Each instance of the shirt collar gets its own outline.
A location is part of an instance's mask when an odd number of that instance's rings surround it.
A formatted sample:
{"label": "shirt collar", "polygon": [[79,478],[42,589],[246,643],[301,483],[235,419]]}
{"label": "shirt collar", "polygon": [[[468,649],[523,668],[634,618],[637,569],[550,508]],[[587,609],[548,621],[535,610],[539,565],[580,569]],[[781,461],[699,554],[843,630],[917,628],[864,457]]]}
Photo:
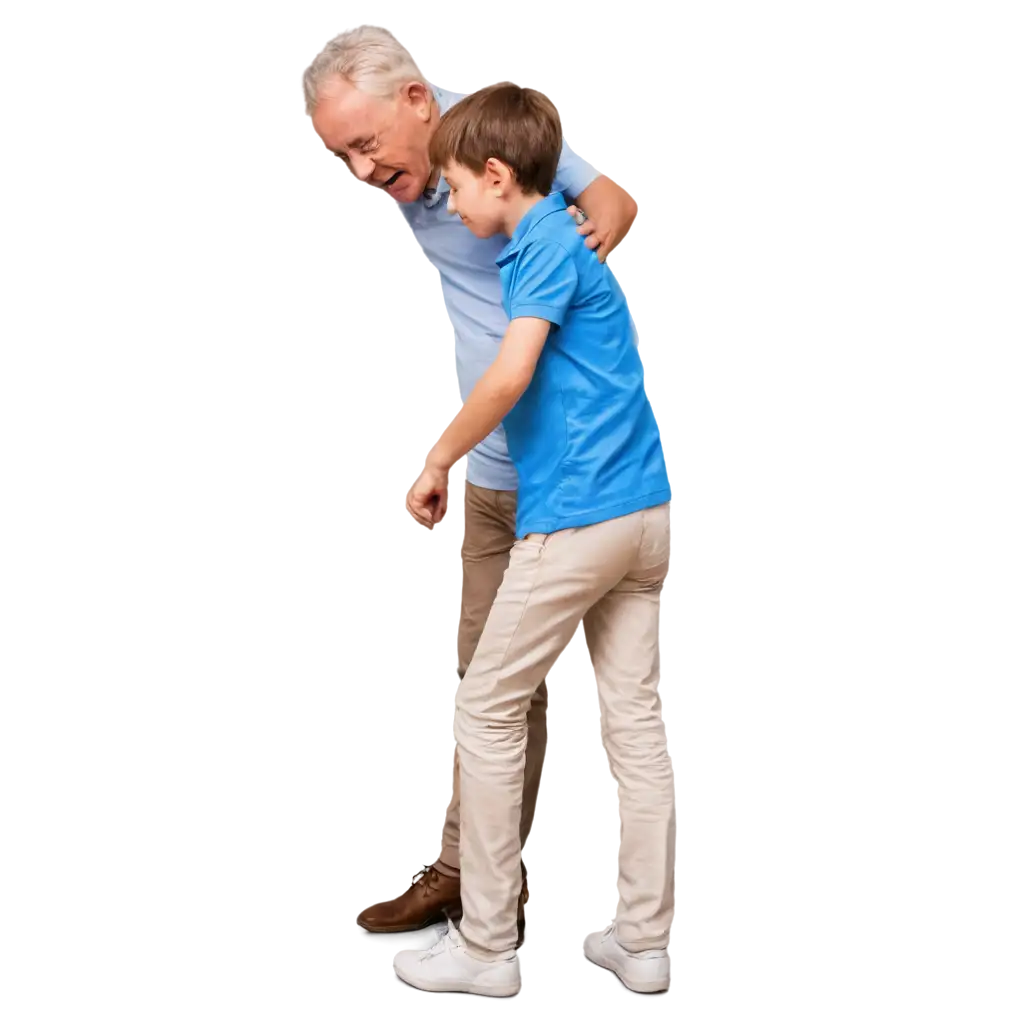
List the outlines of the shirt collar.
{"label": "shirt collar", "polygon": [[528,236],[539,223],[550,215],[565,211],[567,206],[564,196],[561,192],[554,192],[538,202],[524,215],[507,245],[503,249],[496,261],[499,267],[506,265],[517,255],[524,245]]}
{"label": "shirt collar", "polygon": [[442,172],[440,175],[437,185],[433,188],[426,188],[421,197],[426,207],[431,208],[436,207],[442,200],[446,200],[450,188]]}

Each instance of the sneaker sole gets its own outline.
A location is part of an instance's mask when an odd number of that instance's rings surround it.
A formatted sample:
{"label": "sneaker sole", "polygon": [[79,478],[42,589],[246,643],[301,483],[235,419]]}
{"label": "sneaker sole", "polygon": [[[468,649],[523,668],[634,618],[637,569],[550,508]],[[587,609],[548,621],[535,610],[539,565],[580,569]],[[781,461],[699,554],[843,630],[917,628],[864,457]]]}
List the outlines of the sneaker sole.
{"label": "sneaker sole", "polygon": [[417,983],[408,977],[396,966],[395,971],[398,978],[403,982],[411,987],[424,991],[436,993],[464,993],[489,997],[504,998],[515,996],[520,992],[521,984],[501,986],[485,986],[469,984],[462,985],[452,982]]}
{"label": "sneaker sole", "polygon": [[519,994],[520,985],[511,988],[504,986],[499,992],[491,989],[485,991],[478,988],[454,990],[450,988],[434,987],[423,987],[405,979],[396,970],[391,976],[392,988],[399,992],[418,992],[428,998],[443,999],[496,999],[503,1002],[515,1000]]}
{"label": "sneaker sole", "polygon": [[584,952],[587,959],[596,965],[613,973],[619,980],[622,985],[631,991],[641,994],[655,994],[667,991],[670,986],[670,979],[663,981],[631,981],[624,977],[615,964],[597,955],[593,955],[584,946]]}
{"label": "sneaker sole", "polygon": [[672,997],[671,981],[668,985],[650,986],[637,987],[627,983],[626,979],[610,965],[597,960],[584,948],[576,950],[583,958],[584,965],[597,971],[617,988],[623,991],[624,996],[642,999],[667,999]]}

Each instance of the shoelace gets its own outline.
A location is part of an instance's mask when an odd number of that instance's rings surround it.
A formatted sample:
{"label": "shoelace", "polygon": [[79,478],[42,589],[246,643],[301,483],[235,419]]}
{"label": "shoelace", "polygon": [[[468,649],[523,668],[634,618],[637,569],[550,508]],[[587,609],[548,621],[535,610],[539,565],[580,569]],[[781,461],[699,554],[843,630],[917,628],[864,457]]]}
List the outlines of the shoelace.
{"label": "shoelace", "polygon": [[425,888],[428,892],[433,892],[438,888],[439,874],[434,866],[425,865],[423,869],[414,875],[412,881],[412,886],[420,885]]}
{"label": "shoelace", "polygon": [[457,948],[460,944],[454,936],[458,936],[458,930],[449,917],[446,924],[435,928],[436,941],[423,953],[420,959],[424,960],[441,954],[453,948]]}

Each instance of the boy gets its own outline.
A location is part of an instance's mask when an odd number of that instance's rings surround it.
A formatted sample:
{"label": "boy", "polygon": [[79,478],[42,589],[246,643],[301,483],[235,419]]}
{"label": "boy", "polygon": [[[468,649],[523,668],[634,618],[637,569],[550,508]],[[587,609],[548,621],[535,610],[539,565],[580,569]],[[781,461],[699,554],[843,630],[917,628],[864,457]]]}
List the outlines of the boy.
{"label": "boy", "polygon": [[498,260],[509,327],[496,358],[427,458],[425,468],[407,496],[407,510],[430,529],[446,514],[449,469],[502,421],[519,479],[516,545],[472,662],[457,694],[455,727],[462,782],[462,924],[451,927],[429,951],[399,953],[394,964],[400,978],[419,989],[508,996],[519,991],[516,914],[521,885],[519,832],[528,709],[535,690],[583,620],[599,689],[603,739],[620,794],[621,834],[618,911],[613,926],[586,939],[585,954],[636,991],[664,991],[669,985],[668,939],[673,910],[675,822],[673,777],[657,695],[659,594],[668,569],[670,491],[656,423],[644,390],[642,369],[624,296],[607,266],[593,259],[558,193],[549,195],[562,142],[559,115],[546,96],[505,83],[468,96],[444,115],[431,143],[431,158],[451,187],[449,206],[479,238],[500,234],[511,238]]}

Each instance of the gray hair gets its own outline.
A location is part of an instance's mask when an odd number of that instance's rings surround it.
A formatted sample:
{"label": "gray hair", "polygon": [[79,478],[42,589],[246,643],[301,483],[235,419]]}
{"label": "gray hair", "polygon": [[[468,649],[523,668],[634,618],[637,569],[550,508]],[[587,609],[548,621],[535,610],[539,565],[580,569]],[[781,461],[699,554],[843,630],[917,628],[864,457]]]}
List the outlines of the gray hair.
{"label": "gray hair", "polygon": [[361,26],[338,35],[330,40],[303,74],[303,85],[307,115],[311,115],[317,104],[319,89],[325,81],[331,78],[340,77],[362,91],[383,98],[394,96],[403,85],[411,81],[427,82],[411,56],[387,29],[370,26]]}

